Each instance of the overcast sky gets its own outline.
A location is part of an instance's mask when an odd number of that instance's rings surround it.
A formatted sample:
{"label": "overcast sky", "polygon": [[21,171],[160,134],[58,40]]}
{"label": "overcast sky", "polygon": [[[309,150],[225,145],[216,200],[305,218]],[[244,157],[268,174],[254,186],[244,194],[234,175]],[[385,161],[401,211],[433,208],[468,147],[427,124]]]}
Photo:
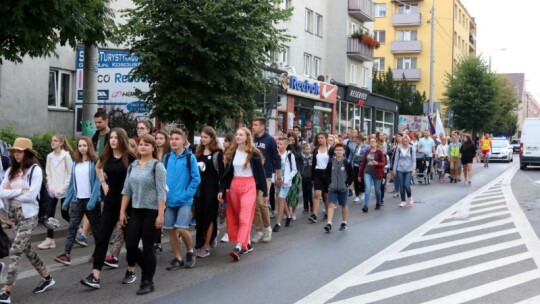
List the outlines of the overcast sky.
{"label": "overcast sky", "polygon": [[[540,1],[534,0],[460,0],[471,16],[475,18],[477,27],[477,54],[482,56],[488,62],[491,53],[492,71],[499,73],[525,73],[526,85],[526,90],[532,93],[537,101],[540,101],[540,62],[537,57],[540,51],[538,30],[540,29]],[[497,50],[506,47],[506,51]],[[437,1],[447,1],[445,0],[436,0],[435,5],[437,5]]]}

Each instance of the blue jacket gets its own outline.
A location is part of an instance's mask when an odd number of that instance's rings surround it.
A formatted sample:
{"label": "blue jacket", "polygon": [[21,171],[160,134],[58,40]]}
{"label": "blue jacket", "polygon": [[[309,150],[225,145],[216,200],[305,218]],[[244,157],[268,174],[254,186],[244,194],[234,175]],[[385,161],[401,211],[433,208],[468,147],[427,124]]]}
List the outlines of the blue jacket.
{"label": "blue jacket", "polygon": [[[165,165],[167,172],[167,186],[169,190],[167,198],[167,207],[176,207],[184,205],[193,206],[193,198],[196,193],[201,180],[196,158],[192,153],[190,149],[185,149],[179,156],[173,151],[163,157],[163,164]],[[187,167],[187,157],[191,157],[189,171]]]}
{"label": "blue jacket", "polygon": [[[87,210],[92,210],[95,206],[97,202],[101,201],[100,182],[96,174],[95,168],[96,162],[92,160],[90,163],[90,170],[91,196],[87,205]],[[62,210],[67,210],[71,202],[77,199],[77,193],[75,175],[75,166],[79,163],[73,162],[70,181],[65,199],[62,205]]]}

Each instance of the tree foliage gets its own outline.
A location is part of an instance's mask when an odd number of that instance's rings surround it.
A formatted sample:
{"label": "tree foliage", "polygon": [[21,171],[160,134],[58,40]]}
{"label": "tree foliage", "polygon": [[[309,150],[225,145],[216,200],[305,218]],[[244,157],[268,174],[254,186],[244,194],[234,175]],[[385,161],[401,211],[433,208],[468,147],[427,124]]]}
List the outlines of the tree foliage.
{"label": "tree foliage", "polygon": [[458,64],[453,74],[446,74],[446,81],[445,86],[446,90],[443,94],[445,97],[444,103],[449,109],[453,111],[453,126],[458,129],[462,129],[471,130],[474,139],[476,132],[489,130],[493,127],[495,119],[499,112],[498,108],[500,91],[499,88],[499,82],[494,74],[490,73],[487,65],[483,60],[478,57],[471,56],[462,58]]}
{"label": "tree foliage", "polygon": [[390,67],[387,72],[374,72],[372,89],[374,93],[389,97],[400,101],[399,113],[403,115],[423,115],[423,101],[426,99],[425,94],[420,94],[416,89],[415,91],[404,76],[400,82],[393,81],[393,74]]}
{"label": "tree foliage", "polygon": [[74,48],[78,43],[89,44],[104,43],[106,39],[111,37],[114,30],[114,22],[112,18],[112,11],[105,6],[105,0],[52,0],[42,1],[18,0],[16,1],[4,1],[0,8],[0,62],[4,59],[16,62],[22,62],[22,58],[26,55],[33,57],[48,56],[58,44],[63,45],[68,44]]}
{"label": "tree foliage", "polygon": [[518,109],[519,103],[516,94],[514,83],[507,77],[503,75],[498,75],[497,80],[500,93],[497,98],[497,104],[496,109],[497,115],[495,115],[493,122],[487,131],[497,136],[511,136],[517,132],[518,116],[516,110]]}
{"label": "tree foliage", "polygon": [[276,23],[290,18],[291,11],[279,9],[279,0],[210,0],[188,1],[153,0],[134,0],[135,8],[126,11],[125,15],[129,20],[123,29],[132,51],[139,56],[141,63],[133,72],[135,76],[147,80],[150,88],[148,92],[138,92],[139,96],[151,104],[153,108],[151,115],[157,116],[164,122],[182,122],[192,135],[197,124],[205,124],[224,128],[228,118],[238,118],[241,114],[247,117],[253,113],[255,106],[255,98],[263,89],[268,80],[263,77],[263,70],[269,62],[269,53],[279,50],[281,44],[290,38],[284,30],[275,28]]}

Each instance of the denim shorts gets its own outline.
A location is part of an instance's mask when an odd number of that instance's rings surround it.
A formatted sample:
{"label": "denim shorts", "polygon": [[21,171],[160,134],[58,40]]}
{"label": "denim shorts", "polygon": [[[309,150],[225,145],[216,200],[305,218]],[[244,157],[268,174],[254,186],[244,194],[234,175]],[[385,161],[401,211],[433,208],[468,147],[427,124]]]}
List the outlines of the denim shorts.
{"label": "denim shorts", "polygon": [[329,203],[332,204],[338,204],[341,206],[345,206],[347,205],[348,195],[348,191],[341,192],[329,191]]}
{"label": "denim shorts", "polygon": [[281,198],[286,198],[289,191],[291,187],[285,187],[281,186],[283,187],[278,188],[278,197]]}
{"label": "denim shorts", "polygon": [[186,205],[180,205],[182,206],[171,207],[167,207],[165,211],[164,220],[164,226],[163,228],[168,230],[178,228],[185,229],[189,229],[189,226],[191,218],[191,210],[192,206]]}

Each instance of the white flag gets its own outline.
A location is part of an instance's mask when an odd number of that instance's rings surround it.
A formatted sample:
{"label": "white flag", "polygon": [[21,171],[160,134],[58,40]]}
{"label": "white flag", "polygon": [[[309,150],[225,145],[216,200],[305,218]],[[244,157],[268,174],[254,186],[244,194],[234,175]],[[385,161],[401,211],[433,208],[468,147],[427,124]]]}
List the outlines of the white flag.
{"label": "white flag", "polygon": [[436,127],[436,134],[439,135],[442,133],[444,137],[445,136],[446,138],[446,136],[444,128],[440,115],[439,111],[437,108],[436,115],[436,124],[435,129]]}

